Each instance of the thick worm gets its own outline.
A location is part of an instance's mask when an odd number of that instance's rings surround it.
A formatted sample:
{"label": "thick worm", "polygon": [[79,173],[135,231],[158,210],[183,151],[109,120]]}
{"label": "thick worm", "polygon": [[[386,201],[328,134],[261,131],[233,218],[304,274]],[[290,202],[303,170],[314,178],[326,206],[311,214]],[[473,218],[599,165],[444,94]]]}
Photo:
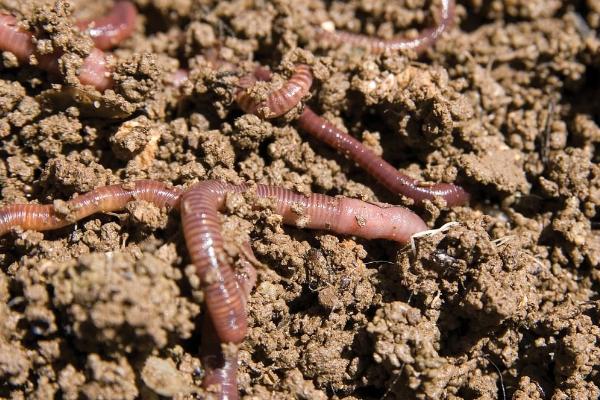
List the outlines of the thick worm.
{"label": "thick worm", "polygon": [[128,1],[117,1],[109,13],[101,17],[95,19],[78,21],[76,24],[80,30],[88,33],[92,39],[96,47],[103,50],[107,50],[116,46],[125,39],[131,36],[135,28],[135,24],[137,16],[137,11],[134,5]]}
{"label": "thick worm", "polygon": [[[59,53],[44,55],[35,54],[35,47],[33,40],[33,34],[19,27],[17,19],[13,16],[4,14],[0,14],[0,50],[4,51],[8,51],[14,54],[20,62],[30,63],[30,56],[35,55],[38,60],[38,64],[40,68],[54,74],[58,74],[58,60],[61,54]],[[111,87],[113,83],[106,61],[105,55],[101,50],[94,48],[91,52],[84,60],[82,65],[79,70],[78,78],[83,85],[90,85],[101,91]]]}
{"label": "thick worm", "polygon": [[[237,386],[237,369],[238,365],[237,349],[231,348],[223,352],[222,343],[218,337],[213,324],[210,318],[206,318],[203,323],[202,328],[202,343],[200,352],[204,373],[202,384],[203,388],[216,395],[218,400],[235,400],[239,399],[239,394]],[[243,266],[243,273],[236,275],[237,282],[246,302],[256,282],[257,276],[256,270],[251,263],[241,256],[240,260]],[[249,244],[250,243],[246,243],[247,253],[250,257],[255,257]]]}
{"label": "thick worm", "polygon": [[388,49],[392,51],[412,50],[419,52],[426,50],[429,47],[453,24],[455,15],[455,5],[454,0],[441,0],[442,6],[440,19],[440,23],[435,27],[426,29],[413,39],[401,38],[384,39],[343,31],[332,31],[321,28],[317,28],[317,38],[337,45],[348,44],[355,47],[363,48],[374,54],[379,54]]}
{"label": "thick worm", "polygon": [[312,111],[308,106],[304,110],[298,120],[299,127],[317,139],[327,144],[354,161],[376,179],[391,192],[409,197],[419,203],[425,200],[433,200],[436,196],[444,199],[449,207],[465,204],[469,201],[469,194],[462,188],[456,185],[445,183],[426,184],[401,173],[395,168],[373,152],[352,136],[342,131],[329,122]]}
{"label": "thick worm", "polygon": [[308,94],[313,81],[313,77],[309,66],[302,64],[298,64],[295,68],[293,75],[284,83],[282,87],[269,93],[265,100],[261,100],[256,98],[249,89],[251,89],[257,81],[266,81],[270,80],[271,76],[270,72],[263,68],[258,68],[251,74],[240,78],[238,83],[239,89],[235,95],[236,101],[240,108],[247,113],[255,114],[264,119],[279,117],[293,108]]}
{"label": "thick worm", "polygon": [[10,205],[0,208],[0,237],[16,227],[20,227],[25,230],[43,231],[57,229],[71,224],[76,221],[98,212],[111,212],[121,210],[131,201],[142,200],[152,203],[159,207],[177,208],[180,190],[175,188],[170,188],[160,182],[148,180],[142,180],[131,183],[112,185],[99,188],[70,200],[65,203],[60,212],[53,205],[23,204]]}
{"label": "thick worm", "polygon": [[[217,334],[221,341],[239,343],[244,339],[247,329],[247,321],[243,298],[234,277],[233,270],[225,261],[218,211],[223,207],[227,193],[248,191],[249,185],[236,186],[218,181],[204,181],[191,188],[182,195],[180,209],[184,235],[191,260],[196,268],[204,287],[206,306],[214,324]],[[335,198],[319,194],[306,196],[278,187],[257,184],[256,191],[259,197],[276,199],[276,213],[282,215],[284,223],[304,228],[331,230],[336,233],[354,235],[369,239],[387,239],[405,243],[413,234],[427,229],[425,223],[414,213],[404,207],[384,207],[349,198]]]}

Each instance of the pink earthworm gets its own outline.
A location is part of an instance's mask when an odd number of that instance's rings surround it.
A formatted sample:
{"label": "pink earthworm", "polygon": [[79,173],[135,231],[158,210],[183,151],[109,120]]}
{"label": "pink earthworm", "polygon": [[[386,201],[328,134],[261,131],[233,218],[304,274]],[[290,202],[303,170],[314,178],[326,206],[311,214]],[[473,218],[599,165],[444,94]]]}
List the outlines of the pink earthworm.
{"label": "pink earthworm", "polygon": [[[14,16],[5,14],[0,14],[0,50],[12,52],[20,62],[30,62],[32,56],[35,55],[38,61],[39,67],[51,73],[58,74],[58,60],[61,54],[58,52],[53,54],[37,55],[32,33],[25,30],[18,26],[18,21]],[[83,85],[90,85],[101,91],[111,87],[113,83],[108,66],[106,62],[106,56],[101,50],[94,48],[84,60],[82,65],[79,70],[78,78]]]}
{"label": "pink earthworm", "polygon": [[239,399],[239,393],[237,385],[237,376],[238,360],[237,349],[232,349],[224,351],[222,347],[223,343],[219,338],[215,328],[213,322],[210,318],[205,318],[202,325],[202,342],[200,354],[204,371],[204,375],[202,379],[202,387],[213,394],[220,400],[235,400]]}
{"label": "pink earthworm", "polygon": [[410,50],[421,52],[425,50],[429,47],[453,24],[455,16],[455,4],[454,0],[441,0],[442,5],[440,22],[437,26],[426,29],[413,39],[401,38],[383,39],[362,34],[358,34],[345,31],[332,31],[322,28],[317,28],[317,35],[318,39],[333,43],[337,45],[341,45],[346,43],[354,47],[363,48],[374,54],[379,54],[387,50],[395,51]]}
{"label": "pink earthworm", "polygon": [[297,121],[300,128],[315,138],[327,144],[351,159],[393,193],[406,196],[420,203],[426,200],[432,200],[437,197],[444,198],[448,207],[463,205],[469,201],[470,195],[462,187],[447,183],[425,183],[414,179],[400,172],[394,167],[377,155],[354,137],[344,132],[312,111],[309,107],[306,107]]}
{"label": "pink earthworm", "polygon": [[[212,393],[216,394],[219,400],[235,400],[239,399],[239,392],[237,386],[237,372],[238,362],[237,351],[233,349],[224,350],[211,320],[205,319],[202,326],[202,331],[201,358],[204,369],[204,375],[202,381],[202,385],[204,389]],[[245,257],[255,258],[249,243],[245,243],[246,248],[245,255],[240,254],[240,261],[243,266],[243,272],[236,275],[237,282],[244,296],[244,303],[248,299],[257,279],[257,273],[255,268]]]}
{"label": "pink earthworm", "polygon": [[293,108],[308,94],[313,81],[313,77],[309,65],[299,64],[295,66],[294,72],[290,78],[280,88],[270,92],[264,100],[257,99],[249,90],[260,80],[265,81],[270,80],[271,75],[269,71],[263,68],[257,68],[253,73],[240,78],[238,83],[239,89],[235,95],[237,103],[242,110],[248,113],[255,114],[264,119],[279,117]]}
{"label": "pink earthworm", "polygon": [[127,184],[120,184],[101,187],[85,194],[76,197],[65,204],[66,215],[56,209],[54,205],[24,204],[8,205],[0,208],[0,236],[4,235],[13,228],[18,226],[26,230],[44,231],[58,229],[70,225],[76,221],[98,212],[111,212],[121,210],[130,202],[136,200],[142,200],[150,202],[159,207],[177,208],[180,193],[179,189],[171,188],[160,182],[149,180],[141,180]]}
{"label": "pink earthworm", "polygon": [[[61,228],[94,213],[121,210],[129,201],[142,200],[151,202],[160,207],[179,208],[187,247],[205,290],[207,309],[213,320],[220,339],[225,342],[240,343],[246,334],[247,324],[243,301],[231,267],[224,260],[223,240],[219,229],[220,223],[218,212],[223,206],[226,194],[246,192],[250,185],[234,185],[212,180],[201,182],[182,193],[178,190],[155,181],[145,180],[127,184],[102,187],[77,197],[65,203],[66,216],[52,205],[27,204],[11,205],[0,208],[0,235],[7,233],[12,227],[42,231]],[[282,215],[284,223],[308,228],[329,230],[342,234],[356,235],[368,239],[387,239],[405,243],[413,234],[426,229],[425,223],[413,212],[403,207],[386,207],[343,197],[336,198],[318,194],[306,196],[274,186],[256,185],[256,192],[259,197],[276,199],[276,213]]]}
{"label": "pink earthworm", "polygon": [[[323,118],[319,116],[306,106],[297,121],[300,128],[315,138],[325,143],[351,159],[364,169],[390,191],[396,194],[410,197],[418,203],[440,197],[444,199],[449,207],[465,204],[469,201],[469,195],[461,186],[445,183],[425,183],[414,179],[400,172],[352,136],[344,132]],[[267,69],[259,67],[255,69],[253,81],[259,80],[268,81],[272,75]],[[286,110],[293,108],[303,96],[295,97],[288,96],[284,106]],[[312,81],[311,70],[307,67],[302,69],[302,82]],[[247,107],[239,102],[239,97],[237,102],[244,111],[257,114],[256,107]],[[289,83],[284,85],[280,90],[296,84]],[[267,109],[264,113],[269,114]],[[265,103],[265,108],[269,106]]]}
{"label": "pink earthworm", "polygon": [[[84,60],[78,74],[79,81],[84,85],[90,85],[101,91],[111,87],[113,83],[103,50],[110,49],[132,34],[137,16],[137,11],[134,5],[128,1],[117,1],[109,13],[96,19],[77,22],[77,26],[90,35],[96,46]],[[22,62],[30,62],[31,56],[35,55],[38,60],[38,64],[40,68],[54,74],[58,74],[58,60],[62,53],[58,52],[43,55],[35,54],[35,48],[33,34],[19,27],[17,19],[13,16],[5,14],[0,14],[0,49],[4,51],[10,51]]]}
{"label": "pink earthworm", "polygon": [[137,10],[131,2],[127,1],[117,1],[109,12],[105,15],[95,19],[77,21],[76,24],[80,30],[88,33],[92,39],[96,47],[102,50],[107,50],[116,46],[125,39],[131,36],[135,28],[135,24],[137,17]]}
{"label": "pink earthworm", "polygon": [[[226,258],[223,248],[223,240],[220,233],[218,211],[223,207],[227,193],[244,192],[250,188],[248,185],[233,185],[217,181],[203,181],[183,193],[180,206],[184,236],[191,259],[203,283],[206,296],[206,306],[214,324],[218,337],[224,342],[240,343],[244,338],[247,330],[247,319],[242,295],[235,281],[231,267],[222,261]],[[325,229],[341,234],[348,234],[370,239],[387,239],[405,243],[413,234],[427,229],[425,224],[414,212],[402,207],[385,207],[343,197],[335,198],[319,194],[306,196],[274,186],[256,185],[256,192],[259,197],[276,199],[276,213],[282,215],[284,223],[312,229]]]}

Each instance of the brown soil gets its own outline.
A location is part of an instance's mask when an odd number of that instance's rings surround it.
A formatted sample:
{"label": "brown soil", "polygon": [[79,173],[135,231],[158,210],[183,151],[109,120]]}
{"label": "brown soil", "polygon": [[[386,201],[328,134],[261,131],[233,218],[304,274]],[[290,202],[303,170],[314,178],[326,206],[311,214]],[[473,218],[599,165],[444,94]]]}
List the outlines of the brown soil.
{"label": "brown soil", "polygon": [[[455,220],[448,230],[417,239],[414,250],[383,241],[370,241],[284,227],[273,215],[251,211],[244,196],[233,197],[223,218],[229,253],[235,260],[244,237],[251,236],[253,249],[264,266],[250,300],[250,334],[241,347],[239,387],[246,398],[435,399],[443,398],[590,399],[600,397],[600,270],[600,148],[599,53],[600,1],[516,0],[459,0],[457,26],[423,56],[371,56],[355,49],[325,49],[313,40],[313,25],[332,20],[336,27],[388,36],[405,30],[410,34],[432,23],[436,1],[304,1],[244,2],[135,0],[141,14],[135,35],[114,51],[116,87],[103,95],[62,88],[51,82],[76,82],[77,65],[90,49],[90,41],[73,29],[73,20],[103,14],[112,1],[53,2],[0,0],[0,6],[24,19],[43,41],[38,45],[65,50],[61,77],[53,78],[31,66],[18,67],[12,54],[3,53],[0,71],[0,203],[51,202],[107,184],[147,177],[186,186],[208,178],[276,184],[304,192],[317,192],[411,205],[409,201],[391,196],[351,162],[296,130],[292,115],[268,123],[240,112],[230,97],[236,76],[212,72],[207,59],[218,44],[221,58],[249,71],[254,60],[287,77],[296,61],[313,65],[317,81],[309,104],[411,175],[432,181],[461,182],[474,196],[469,206],[447,210],[431,202],[418,211],[433,229]],[[200,303],[176,216],[139,202],[118,214],[96,215],[65,229],[44,233],[15,231],[0,241],[0,398],[196,398],[203,369],[198,357]],[[192,70],[182,95],[168,85],[167,77],[180,66]]]}

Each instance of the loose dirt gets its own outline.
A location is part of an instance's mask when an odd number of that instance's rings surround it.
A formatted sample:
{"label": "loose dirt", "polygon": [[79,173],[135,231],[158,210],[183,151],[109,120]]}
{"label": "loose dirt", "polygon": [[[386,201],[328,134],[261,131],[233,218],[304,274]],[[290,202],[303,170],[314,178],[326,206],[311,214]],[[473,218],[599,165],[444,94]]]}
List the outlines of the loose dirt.
{"label": "loose dirt", "polygon": [[[391,195],[351,162],[297,130],[291,114],[269,122],[242,113],[231,100],[237,76],[209,68],[215,57],[250,72],[254,61],[270,67],[279,79],[287,78],[295,62],[310,63],[316,74],[310,105],[414,178],[459,183],[473,194],[469,206],[449,209],[431,201],[417,211],[433,229],[454,221],[448,230],[416,239],[414,247],[282,227],[276,215],[249,207],[255,199],[233,195],[223,216],[228,255],[235,261],[244,238],[249,236],[262,267],[249,303],[250,333],[241,346],[239,388],[245,398],[354,399],[504,399],[597,399],[600,395],[600,214],[600,80],[600,43],[595,29],[600,27],[600,1],[459,0],[457,25],[425,54],[371,56],[353,48],[332,49],[314,40],[314,26],[331,21],[336,27],[388,37],[400,32],[409,35],[434,23],[437,1],[299,1],[251,2],[135,0],[140,16],[134,35],[114,50],[115,88],[102,94],[78,86],[76,71],[92,42],[73,27],[74,20],[103,14],[112,1],[0,1],[0,8],[18,16],[40,39],[38,49],[65,51],[59,77],[52,77],[30,65],[22,65],[9,53],[2,54],[0,73],[0,205],[21,202],[53,203],[107,184],[149,177],[185,187],[206,179],[275,184],[303,192],[318,192],[411,206],[412,201]],[[181,234],[179,216],[138,201],[122,213],[95,215],[69,227],[45,233],[17,230],[0,240],[0,398],[198,398],[203,371],[199,358],[201,299]],[[190,79],[178,90],[169,84],[169,76],[180,67],[190,69]]]}

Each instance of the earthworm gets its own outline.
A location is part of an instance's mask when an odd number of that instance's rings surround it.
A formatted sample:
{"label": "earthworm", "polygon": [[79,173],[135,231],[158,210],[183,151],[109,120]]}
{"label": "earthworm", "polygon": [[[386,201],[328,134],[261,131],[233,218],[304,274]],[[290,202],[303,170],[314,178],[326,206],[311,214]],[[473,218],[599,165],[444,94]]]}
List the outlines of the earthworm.
{"label": "earthworm", "polygon": [[[218,399],[223,400],[236,400],[240,397],[237,387],[237,369],[238,365],[237,349],[228,349],[223,352],[222,343],[218,337],[211,319],[208,318],[204,320],[202,327],[202,333],[201,358],[204,369],[204,375],[202,381],[202,385],[204,389],[216,393]],[[240,261],[243,266],[243,273],[236,275],[237,282],[244,296],[244,302],[246,302],[255,283],[257,278],[256,270],[250,262],[240,255]],[[249,243],[245,243],[246,253],[253,257],[255,257]]]}
{"label": "earthworm", "polygon": [[[427,184],[411,178],[403,174],[353,137],[339,129],[323,118],[315,114],[307,105],[298,119],[298,126],[317,139],[327,144],[353,160],[393,193],[405,195],[420,203],[425,200],[432,200],[436,197],[442,197],[450,207],[465,204],[469,199],[469,194],[459,186],[446,183]],[[294,82],[300,81],[304,83],[312,82],[312,74],[308,66],[302,66],[279,91],[287,90],[286,88],[300,85]],[[264,68],[258,67],[251,76],[240,79],[241,85],[252,86],[257,80],[268,81],[271,77],[271,72]],[[249,106],[245,102],[251,103],[253,99],[244,91],[242,95],[238,91],[237,98],[238,103],[243,110],[247,112],[257,114],[256,101]],[[285,106],[284,113],[295,106],[304,95],[293,96],[287,96],[285,102],[281,101],[277,103],[281,107]],[[281,98],[280,93],[275,97],[273,92],[265,102],[261,103],[261,107],[269,108],[269,101],[273,98]],[[304,86],[306,94],[311,86]],[[295,88],[297,94],[301,92]],[[272,113],[268,109],[265,113]],[[300,75],[294,79],[296,74]]]}
{"label": "earthworm", "polygon": [[[183,193],[180,208],[183,231],[190,257],[204,286],[205,304],[214,324],[217,334],[221,341],[239,343],[244,339],[247,329],[247,321],[243,298],[235,281],[232,269],[225,261],[226,257],[223,248],[223,240],[219,229],[220,223],[218,212],[224,205],[226,194],[244,192],[250,188],[248,185],[233,185],[214,180],[201,182]],[[424,222],[414,213],[404,207],[384,207],[349,198],[335,198],[319,194],[306,196],[278,187],[263,185],[256,185],[256,192],[259,197],[276,199],[276,213],[282,216],[284,223],[312,229],[325,229],[341,234],[348,234],[370,239],[378,238],[406,242],[410,236],[427,228]]]}
{"label": "earthworm", "polygon": [[54,205],[25,204],[8,205],[0,208],[0,236],[4,235],[13,228],[18,226],[25,230],[43,231],[57,229],[71,224],[76,221],[98,212],[109,212],[121,210],[132,200],[142,200],[150,202],[159,207],[177,208],[180,190],[175,188],[170,188],[160,182],[149,180],[141,180],[132,183],[112,185],[98,188],[92,191],[65,202],[66,213],[57,210]]}
{"label": "earthworm", "polygon": [[233,349],[229,352],[222,349],[222,343],[218,336],[211,318],[204,318],[202,325],[202,344],[200,349],[202,364],[204,368],[204,375],[202,379],[202,387],[217,395],[217,398],[221,400],[237,400],[239,396],[237,385],[237,370],[238,364],[237,349]]}
{"label": "earthworm", "polygon": [[318,39],[330,42],[339,45],[346,43],[352,46],[366,49],[370,52],[376,54],[382,53],[388,49],[392,51],[413,50],[417,52],[423,51],[429,47],[452,25],[455,15],[455,4],[454,0],[441,0],[441,19],[439,24],[435,27],[426,29],[413,39],[401,38],[383,39],[362,34],[358,34],[345,31],[332,31],[322,28],[317,28],[317,35]]}
{"label": "earthworm", "polygon": [[[18,25],[18,21],[14,16],[5,14],[0,14],[0,50],[4,51],[8,51],[14,54],[20,62],[30,62],[30,57],[36,53],[32,33],[22,29]],[[78,78],[83,85],[90,85],[101,91],[111,87],[113,83],[106,61],[105,55],[101,50],[94,48],[84,60],[82,65],[79,69]],[[58,52],[53,54],[43,55],[36,54],[40,68],[54,74],[58,74],[58,59],[62,55]]]}
{"label": "earthworm", "polygon": [[461,186],[445,183],[425,183],[414,179],[400,172],[352,136],[344,132],[312,111],[309,107],[306,106],[298,120],[299,127],[317,139],[327,144],[354,161],[376,179],[391,192],[409,197],[419,203],[439,197],[443,198],[449,207],[465,204],[469,201],[470,196]]}
{"label": "earthworm", "polygon": [[258,67],[253,73],[240,78],[238,83],[239,89],[235,95],[237,103],[242,110],[248,113],[255,114],[264,119],[279,117],[293,108],[308,94],[313,81],[313,77],[309,66],[302,64],[295,65],[294,74],[284,83],[282,87],[269,93],[265,100],[258,99],[249,91],[254,85],[259,80],[265,81],[270,80],[270,72],[264,68]]}
{"label": "earthworm", "polygon": [[116,46],[122,41],[127,38],[134,32],[137,15],[137,10],[131,2],[127,1],[117,1],[109,12],[105,15],[95,19],[77,21],[76,24],[79,29],[89,34],[97,48],[104,50],[110,49]]}

